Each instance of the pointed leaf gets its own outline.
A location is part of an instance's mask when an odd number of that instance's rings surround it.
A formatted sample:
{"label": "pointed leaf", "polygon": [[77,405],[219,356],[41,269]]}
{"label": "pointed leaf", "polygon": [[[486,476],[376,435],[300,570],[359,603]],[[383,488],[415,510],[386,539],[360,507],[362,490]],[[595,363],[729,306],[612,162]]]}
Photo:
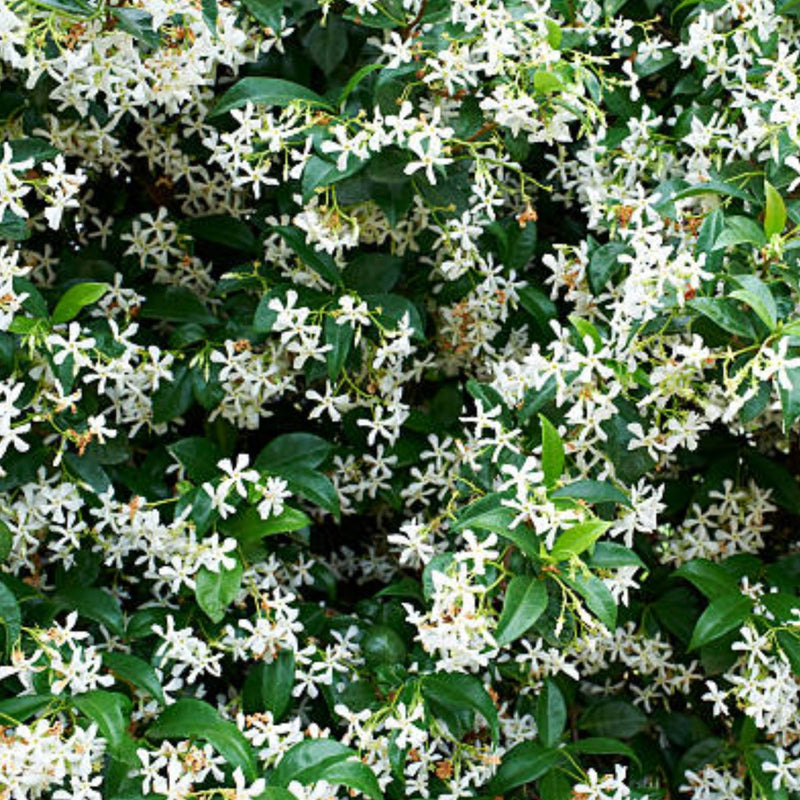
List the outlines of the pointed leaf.
{"label": "pointed leaf", "polygon": [[507,645],[526,632],[537,620],[545,610],[548,602],[547,590],[544,583],[533,576],[527,575],[519,575],[512,578],[507,588],[502,612],[497,627],[495,637],[499,646]]}

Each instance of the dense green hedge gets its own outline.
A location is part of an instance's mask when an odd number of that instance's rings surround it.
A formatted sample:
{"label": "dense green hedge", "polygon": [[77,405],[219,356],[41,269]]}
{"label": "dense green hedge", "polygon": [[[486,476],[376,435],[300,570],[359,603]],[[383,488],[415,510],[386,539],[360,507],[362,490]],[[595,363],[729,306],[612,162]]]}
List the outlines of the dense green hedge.
{"label": "dense green hedge", "polygon": [[138,800],[147,797],[247,800],[534,798],[561,800],[800,798],[800,597],[798,418],[800,414],[800,105],[798,0],[196,0],[0,0],[0,237],[0,773],[0,800]]}

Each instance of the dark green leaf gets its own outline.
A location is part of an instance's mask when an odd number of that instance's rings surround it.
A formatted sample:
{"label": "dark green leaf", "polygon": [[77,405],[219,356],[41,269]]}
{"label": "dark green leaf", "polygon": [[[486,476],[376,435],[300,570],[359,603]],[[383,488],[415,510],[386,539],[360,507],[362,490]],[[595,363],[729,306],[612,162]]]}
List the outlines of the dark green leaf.
{"label": "dark green leaf", "polygon": [[497,627],[495,637],[498,645],[502,646],[508,644],[526,632],[539,618],[547,606],[548,600],[547,590],[543,582],[530,575],[517,575],[511,579],[507,588],[502,612]]}
{"label": "dark green leaf", "polygon": [[165,700],[161,684],[153,667],[148,663],[137,656],[131,654],[114,652],[104,652],[103,657],[103,662],[117,678],[147,692],[163,706]]}
{"label": "dark green leaf", "polygon": [[736,579],[728,572],[719,565],[706,559],[697,558],[685,563],[674,573],[675,577],[681,577],[689,581],[701,592],[711,600],[722,595],[729,595],[738,591],[738,585]]}
{"label": "dark green leaf", "polygon": [[124,620],[119,600],[99,588],[79,586],[64,589],[58,592],[56,599],[68,607],[77,611],[80,616],[90,619],[104,626],[113,634],[122,635],[124,631]]}
{"label": "dark green leaf", "polygon": [[570,498],[584,500],[589,503],[599,503],[614,502],[630,507],[630,501],[627,495],[611,483],[586,479],[573,482],[558,488],[549,494],[552,498]]}
{"label": "dark green leaf", "polygon": [[524,741],[512,747],[503,757],[501,764],[496,773],[487,786],[487,791],[493,796],[504,795],[513,789],[538,779],[562,761],[563,756],[558,749],[549,749],[534,741]]}
{"label": "dark green leaf", "polygon": [[741,626],[751,614],[753,602],[750,598],[737,591],[722,595],[713,600],[700,617],[695,626],[689,648],[691,650],[698,648]]}
{"label": "dark green leaf", "polygon": [[5,651],[7,656],[18,639],[21,629],[21,614],[19,605],[15,596],[3,583],[0,583],[0,623],[5,627]]}
{"label": "dark green leaf", "polygon": [[293,466],[290,470],[281,470],[281,476],[287,481],[289,490],[294,494],[304,497],[329,512],[338,520],[340,514],[339,497],[335,487],[327,476],[317,471],[301,466]]}
{"label": "dark green leaf", "polygon": [[317,435],[306,433],[289,433],[275,438],[262,450],[256,459],[255,464],[256,469],[279,473],[301,467],[312,469],[317,467],[325,461],[332,449],[332,445]]}
{"label": "dark green leaf", "polygon": [[125,695],[119,693],[100,690],[95,690],[71,697],[71,702],[79,711],[91,720],[96,722],[101,736],[107,741],[109,750],[114,757],[123,760],[130,760],[133,743],[127,731],[130,720],[131,702]]}
{"label": "dark green leaf", "polygon": [[567,717],[567,708],[563,695],[553,680],[546,679],[537,699],[536,717],[539,739],[548,748],[556,746],[560,739],[565,728]]}
{"label": "dark green leaf", "polygon": [[271,785],[285,787],[292,781],[297,781],[303,785],[315,780],[314,775],[328,767],[356,755],[355,751],[333,739],[305,739],[290,748],[283,757],[268,780]]}
{"label": "dark green leaf", "polygon": [[310,89],[295,83],[277,78],[257,77],[246,77],[238,82],[224,94],[212,111],[209,117],[216,117],[243,106],[249,102],[258,105],[285,107],[296,101],[311,106],[327,107],[328,105],[324,99]]}
{"label": "dark green leaf", "polygon": [[127,7],[116,7],[110,10],[117,22],[118,27],[136,38],[151,48],[158,48],[160,39],[159,33],[153,30],[151,15],[143,9]]}
{"label": "dark green leaf", "polygon": [[180,739],[195,738],[209,742],[226,760],[230,765],[241,768],[246,778],[251,781],[255,780],[258,774],[255,756],[247,740],[234,723],[221,718],[218,712],[206,702],[190,698],[182,698],[166,708],[147,731],[148,738],[158,740],[170,738]]}
{"label": "dark green leaf", "polygon": [[217,464],[221,457],[219,450],[210,439],[203,437],[191,437],[177,441],[167,447],[169,451],[185,469],[187,476],[197,483],[201,483],[212,480],[217,474]]}
{"label": "dark green leaf", "polygon": [[332,349],[326,353],[326,361],[328,369],[328,375],[331,380],[338,378],[347,360],[354,338],[354,331],[350,324],[338,324],[334,316],[326,316],[324,325],[325,345],[331,345]]}
{"label": "dark green leaf", "polygon": [[[579,720],[579,727],[601,737],[624,738],[631,738],[644,729],[647,723],[647,716],[635,706],[623,700],[603,700],[587,709]],[[578,745],[587,746],[585,741]]]}
{"label": "dark green leaf", "polygon": [[489,725],[492,735],[492,740],[497,743],[499,735],[499,721],[496,707],[480,681],[474,676],[461,673],[437,673],[424,677],[422,687],[423,694],[430,703],[459,708],[469,708],[481,714]]}

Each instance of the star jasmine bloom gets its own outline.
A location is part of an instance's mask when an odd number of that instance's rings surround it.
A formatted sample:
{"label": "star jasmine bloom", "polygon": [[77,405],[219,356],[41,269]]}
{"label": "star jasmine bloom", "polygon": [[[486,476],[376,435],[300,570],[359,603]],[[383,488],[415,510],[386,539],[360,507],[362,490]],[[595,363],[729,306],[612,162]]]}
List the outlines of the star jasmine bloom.
{"label": "star jasmine bloom", "polygon": [[452,158],[442,155],[445,150],[441,141],[437,138],[430,138],[427,143],[427,147],[423,146],[421,140],[409,140],[408,147],[417,156],[417,160],[413,160],[404,167],[405,175],[411,175],[421,169],[425,169],[427,180],[433,185],[437,184],[434,167],[445,166],[453,162]]}

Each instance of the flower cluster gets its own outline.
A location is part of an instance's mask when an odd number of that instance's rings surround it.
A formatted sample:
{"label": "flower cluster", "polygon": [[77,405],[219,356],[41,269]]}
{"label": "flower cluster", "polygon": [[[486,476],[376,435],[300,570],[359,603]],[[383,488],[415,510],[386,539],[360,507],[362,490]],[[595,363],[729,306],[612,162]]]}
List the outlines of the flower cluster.
{"label": "flower cluster", "polygon": [[0,0],[0,794],[0,800],[206,800],[442,799],[534,796],[543,800],[800,798],[800,490],[797,482],[800,421],[800,10],[793,0],[292,0]]}

